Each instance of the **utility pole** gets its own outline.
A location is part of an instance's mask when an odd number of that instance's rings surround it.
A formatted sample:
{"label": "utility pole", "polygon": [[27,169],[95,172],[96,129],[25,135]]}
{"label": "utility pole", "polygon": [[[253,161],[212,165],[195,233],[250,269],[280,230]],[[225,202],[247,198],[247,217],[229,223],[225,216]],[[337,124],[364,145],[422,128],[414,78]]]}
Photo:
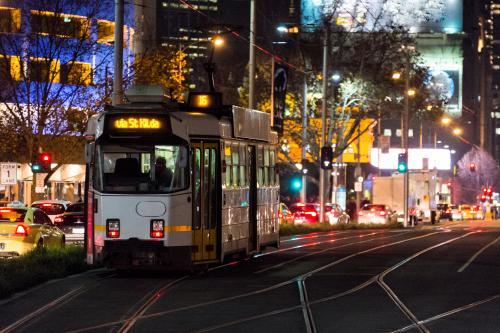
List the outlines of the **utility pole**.
{"label": "utility pole", "polygon": [[124,0],[115,0],[115,27],[114,40],[115,38],[114,47],[114,70],[113,91],[113,95],[112,104],[115,105],[119,104],[123,102],[123,37],[124,15]]}
{"label": "utility pole", "polygon": [[[405,228],[408,226],[409,215],[408,209],[409,187],[409,159],[408,152],[409,144],[408,140],[409,122],[409,92],[410,60],[410,56],[408,52],[407,54],[405,69],[405,98],[404,111],[402,119],[402,128],[403,150],[406,155],[407,163],[407,169],[404,175],[404,203],[403,207],[404,211],[404,220],[403,224]],[[409,50],[406,51],[409,52]]]}
{"label": "utility pole", "polygon": [[251,110],[255,108],[254,92],[255,84],[255,40],[256,26],[255,15],[256,7],[255,0],[250,0],[250,34],[249,38],[250,42],[249,49],[249,97],[248,106]]}
{"label": "utility pole", "polygon": [[[327,88],[328,72],[328,57],[329,35],[329,22],[325,19],[324,26],[325,30],[324,34],[323,47],[323,55],[322,86],[323,97],[322,104],[322,120],[321,137],[321,141],[320,148],[328,145],[326,138],[326,123],[327,101],[328,92]],[[323,165],[320,165],[320,187],[319,191],[320,199],[320,221],[323,222],[324,220],[325,204],[325,170]]]}
{"label": "utility pole", "polygon": [[307,82],[307,74],[308,73],[304,72],[303,95],[303,99],[302,122],[302,146],[301,155],[302,171],[301,169],[302,175],[302,182],[301,195],[300,193],[301,198],[301,202],[306,203],[307,199],[307,170],[304,162],[306,161],[307,153],[306,147],[307,137],[308,112],[307,109],[307,93],[308,89]]}

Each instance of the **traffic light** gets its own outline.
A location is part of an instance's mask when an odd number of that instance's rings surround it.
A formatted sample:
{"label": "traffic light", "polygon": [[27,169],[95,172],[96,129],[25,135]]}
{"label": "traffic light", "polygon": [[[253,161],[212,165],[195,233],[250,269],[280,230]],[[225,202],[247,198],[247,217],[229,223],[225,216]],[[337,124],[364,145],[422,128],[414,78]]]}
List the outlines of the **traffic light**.
{"label": "traffic light", "polygon": [[406,173],[408,170],[408,162],[407,155],[406,153],[402,153],[398,155],[398,166],[397,168],[398,172],[402,173]]}
{"label": "traffic light", "polygon": [[333,151],[332,147],[328,146],[325,146],[321,148],[321,168],[324,169],[330,169],[332,168],[333,156]]}
{"label": "traffic light", "polygon": [[476,170],[476,164],[473,162],[471,162],[469,166],[469,168],[471,172],[475,172]]}
{"label": "traffic light", "polygon": [[482,194],[480,198],[480,201],[484,203],[485,201],[486,203],[486,195],[484,194]]}
{"label": "traffic light", "polygon": [[49,153],[45,152],[43,153],[34,155],[34,162],[32,162],[31,168],[33,173],[48,173],[51,171],[52,155]]}
{"label": "traffic light", "polygon": [[302,188],[302,181],[301,177],[295,176],[297,177],[292,178],[291,185],[292,190],[296,191],[300,191]]}

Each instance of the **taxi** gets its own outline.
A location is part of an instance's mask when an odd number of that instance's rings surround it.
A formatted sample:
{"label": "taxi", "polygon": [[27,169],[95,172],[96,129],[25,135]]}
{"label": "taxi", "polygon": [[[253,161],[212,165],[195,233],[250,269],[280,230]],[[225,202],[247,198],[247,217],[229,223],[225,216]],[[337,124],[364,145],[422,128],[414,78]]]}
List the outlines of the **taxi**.
{"label": "taxi", "polygon": [[33,207],[25,208],[2,207],[0,210],[0,258],[10,258],[22,255],[38,247],[63,248],[65,243],[65,235],[60,229],[53,225],[49,217],[41,210]]}

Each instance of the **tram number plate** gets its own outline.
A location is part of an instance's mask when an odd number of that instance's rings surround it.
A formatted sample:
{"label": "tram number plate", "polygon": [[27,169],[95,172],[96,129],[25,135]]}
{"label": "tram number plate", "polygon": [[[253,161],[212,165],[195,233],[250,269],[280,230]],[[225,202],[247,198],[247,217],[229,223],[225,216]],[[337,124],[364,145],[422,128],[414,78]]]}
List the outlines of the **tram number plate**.
{"label": "tram number plate", "polygon": [[84,228],[73,228],[72,230],[74,234],[83,234],[84,232]]}
{"label": "tram number plate", "polygon": [[5,248],[5,243],[0,243],[0,250],[6,249]]}

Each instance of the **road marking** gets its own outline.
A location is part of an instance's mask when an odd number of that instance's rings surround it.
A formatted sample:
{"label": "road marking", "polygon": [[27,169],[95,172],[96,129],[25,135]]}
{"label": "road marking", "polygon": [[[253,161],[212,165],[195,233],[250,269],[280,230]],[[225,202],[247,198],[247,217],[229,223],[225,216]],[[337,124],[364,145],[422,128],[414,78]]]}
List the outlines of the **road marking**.
{"label": "road marking", "polygon": [[477,252],[461,267],[456,271],[459,273],[460,273],[464,271],[478,256],[488,248],[493,245],[498,241],[500,240],[500,236],[488,244],[486,245]]}

